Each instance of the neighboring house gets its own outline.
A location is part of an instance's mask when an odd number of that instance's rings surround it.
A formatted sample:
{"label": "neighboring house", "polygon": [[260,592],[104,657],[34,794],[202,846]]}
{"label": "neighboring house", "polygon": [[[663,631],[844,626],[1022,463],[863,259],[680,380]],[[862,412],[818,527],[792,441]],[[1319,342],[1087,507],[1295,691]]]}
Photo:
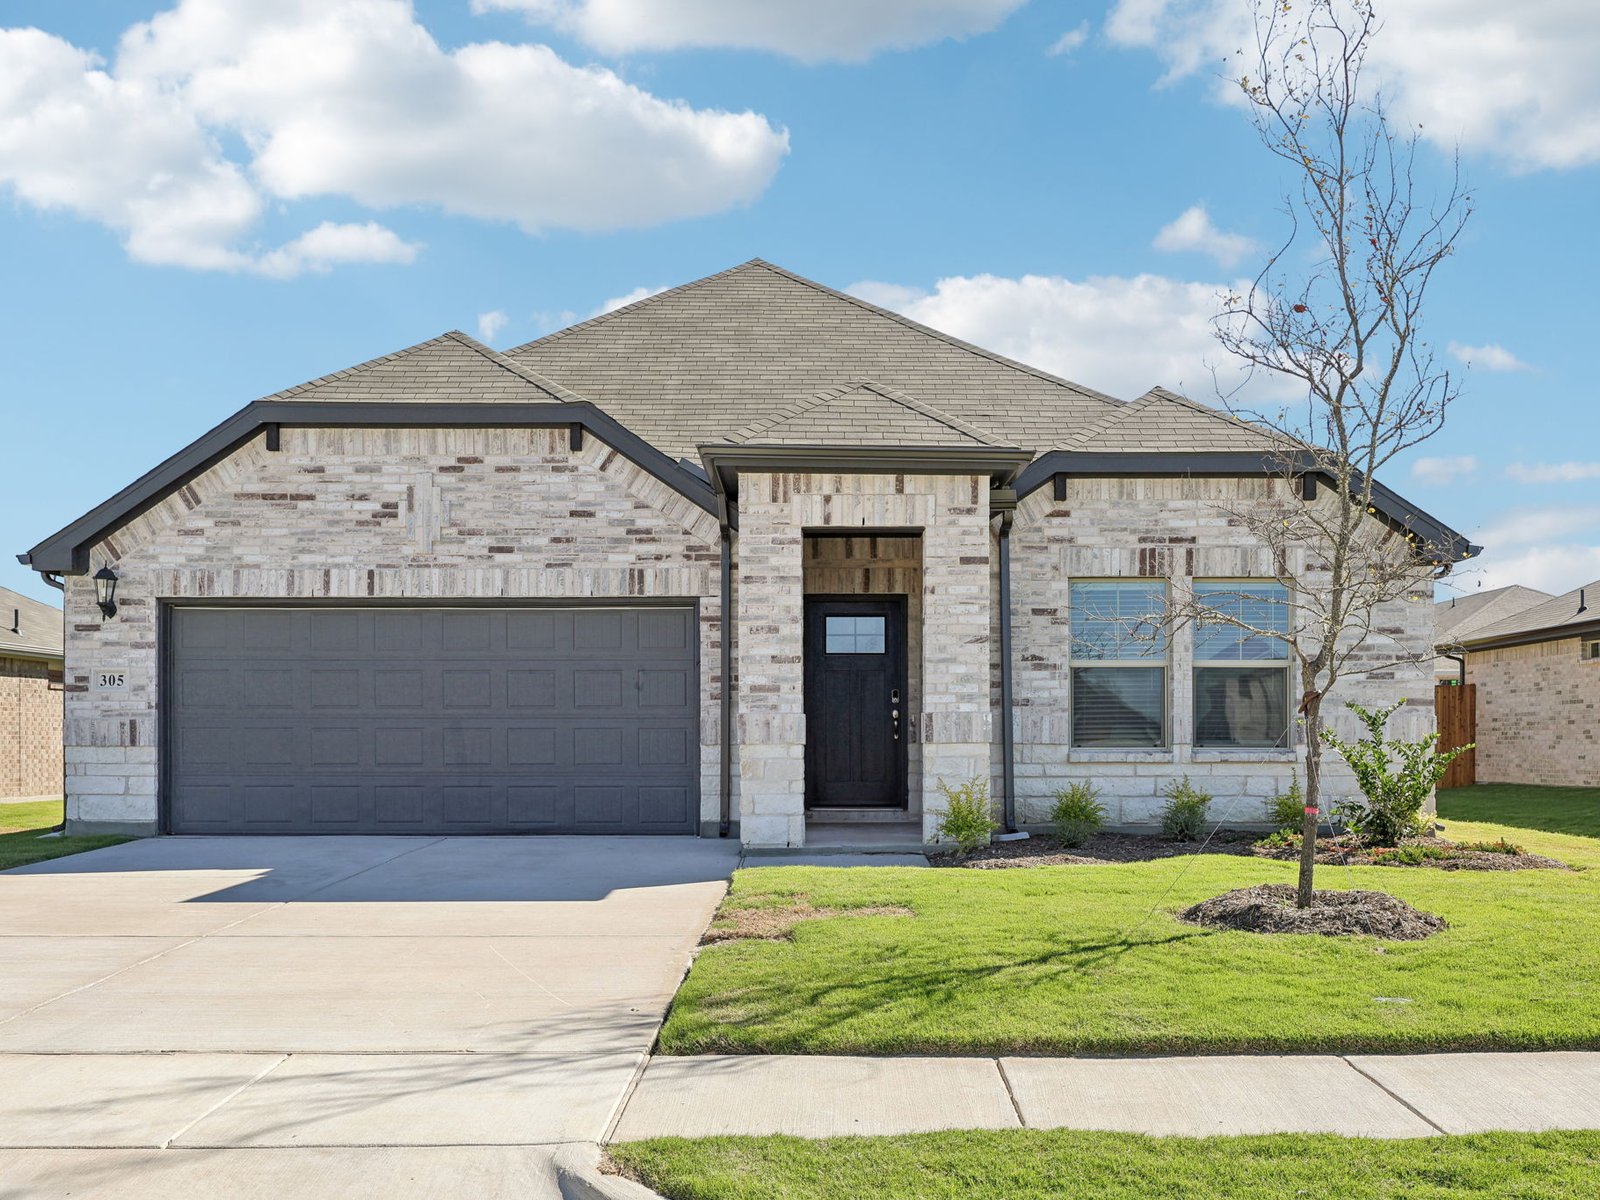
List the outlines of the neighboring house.
{"label": "neighboring house", "polygon": [[[942,804],[939,784],[989,778],[1025,823],[1045,820],[1052,791],[1077,778],[1095,781],[1117,825],[1149,825],[1167,784],[1187,774],[1220,797],[1213,815],[1247,821],[1290,780],[1296,758],[1288,663],[1221,630],[1180,629],[1164,646],[1127,637],[1124,622],[1191,582],[1283,598],[1305,563],[1276,564],[1228,509],[1309,503],[1317,482],[1283,480],[1259,431],[1160,388],[1128,404],[994,354],[757,260],[500,353],[456,332],[257,401],[22,558],[65,580],[68,600],[68,763],[71,827],[155,832],[732,832],[754,847],[817,844],[842,820],[881,824],[882,840],[923,839]],[[1334,699],[1413,701],[1395,726],[1413,734],[1432,728],[1433,609],[1424,587],[1380,614],[1379,627],[1419,663],[1350,678]],[[1463,538],[1383,489],[1375,517],[1453,562],[1472,551]],[[116,575],[115,616],[97,611],[95,574]]]}
{"label": "neighboring house", "polygon": [[1468,682],[1476,686],[1476,781],[1600,788],[1600,580],[1458,637],[1465,650]]}
{"label": "neighboring house", "polygon": [[62,794],[63,764],[62,737],[63,709],[63,611],[0,586],[0,799],[57,797]]}
{"label": "neighboring house", "polygon": [[1518,585],[1509,586],[1460,596],[1435,602],[1435,637],[1441,655],[1435,662],[1435,675],[1440,682],[1454,682],[1462,679],[1465,668],[1460,649],[1463,640],[1478,630],[1497,623],[1551,599],[1550,594]]}

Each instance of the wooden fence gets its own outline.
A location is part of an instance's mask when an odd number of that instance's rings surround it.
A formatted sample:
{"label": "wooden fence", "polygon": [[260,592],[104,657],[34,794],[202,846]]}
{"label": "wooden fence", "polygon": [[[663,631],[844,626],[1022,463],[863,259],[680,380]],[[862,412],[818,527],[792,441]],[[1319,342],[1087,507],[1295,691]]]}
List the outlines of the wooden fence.
{"label": "wooden fence", "polygon": [[[1437,726],[1440,734],[1437,750],[1443,752],[1475,742],[1476,684],[1446,685],[1436,685],[1435,700]],[[1475,751],[1469,750],[1452,763],[1439,786],[1444,789],[1475,784]]]}

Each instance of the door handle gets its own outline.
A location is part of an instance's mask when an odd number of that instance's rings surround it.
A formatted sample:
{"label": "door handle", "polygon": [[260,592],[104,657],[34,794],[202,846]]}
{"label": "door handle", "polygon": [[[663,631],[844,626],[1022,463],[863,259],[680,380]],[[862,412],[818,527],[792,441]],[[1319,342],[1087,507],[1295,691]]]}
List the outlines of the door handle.
{"label": "door handle", "polygon": [[891,709],[893,736],[893,740],[900,740],[900,709]]}

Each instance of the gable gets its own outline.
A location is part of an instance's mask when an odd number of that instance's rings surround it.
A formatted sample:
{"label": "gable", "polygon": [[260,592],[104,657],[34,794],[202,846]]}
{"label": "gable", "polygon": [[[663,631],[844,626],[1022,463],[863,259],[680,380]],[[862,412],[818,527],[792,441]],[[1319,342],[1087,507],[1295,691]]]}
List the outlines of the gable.
{"label": "gable", "polygon": [[898,447],[1001,446],[1000,440],[897,391],[864,380],[842,388],[830,389],[754,423],[730,437],[731,442],[778,446],[861,446]]}

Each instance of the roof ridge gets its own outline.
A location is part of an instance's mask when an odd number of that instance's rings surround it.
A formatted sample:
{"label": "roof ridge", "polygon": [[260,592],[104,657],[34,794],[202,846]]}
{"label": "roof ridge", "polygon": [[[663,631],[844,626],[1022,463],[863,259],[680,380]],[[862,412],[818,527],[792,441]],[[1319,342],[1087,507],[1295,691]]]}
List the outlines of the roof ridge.
{"label": "roof ridge", "polygon": [[1080,449],[1134,414],[1151,406],[1155,402],[1148,393],[1132,401],[1125,402],[1119,410],[1111,412],[1081,428],[1077,432],[1058,442],[1051,448],[1065,450]]}
{"label": "roof ridge", "polygon": [[450,333],[446,332],[409,346],[312,379],[259,398],[263,400],[285,399],[315,387],[339,380],[386,363],[449,339]]}
{"label": "roof ridge", "polygon": [[849,391],[865,389],[875,393],[974,439],[995,447],[1011,447],[1011,443],[1006,442],[992,434],[941,410],[900,389],[868,379],[862,379]]}
{"label": "roof ridge", "polygon": [[728,277],[756,265],[768,265],[758,258],[754,258],[707,276],[655,292],[638,300],[595,315],[509,349],[506,354],[513,354],[559,340],[569,335],[589,328],[654,302],[678,295],[702,285]]}
{"label": "roof ridge", "polygon": [[760,266],[778,275],[896,322],[917,332],[934,337],[952,346],[977,356],[1109,404],[1122,404],[1117,398],[968,342],[886,308],[795,273],[763,259],[756,258],[741,266]]}
{"label": "roof ridge", "polygon": [[441,336],[453,340],[477,352],[488,360],[551,395],[553,399],[565,402],[587,402],[586,398],[572,390],[516,362],[501,352],[497,351],[460,330],[452,330]]}

